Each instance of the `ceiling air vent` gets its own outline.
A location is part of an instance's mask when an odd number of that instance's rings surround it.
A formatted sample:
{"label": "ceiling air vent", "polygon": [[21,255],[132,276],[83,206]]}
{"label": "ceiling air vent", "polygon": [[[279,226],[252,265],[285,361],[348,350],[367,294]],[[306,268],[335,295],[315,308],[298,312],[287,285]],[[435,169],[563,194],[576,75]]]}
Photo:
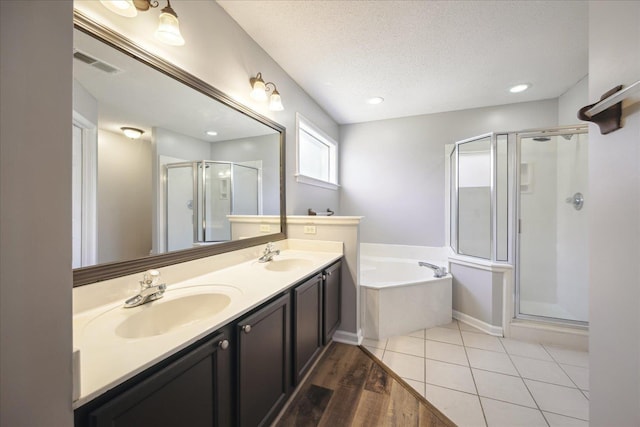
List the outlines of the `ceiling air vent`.
{"label": "ceiling air vent", "polygon": [[85,53],[78,50],[74,50],[74,58],[82,62],[92,66],[107,73],[112,74],[121,73],[119,72],[123,71],[105,62],[95,58]]}

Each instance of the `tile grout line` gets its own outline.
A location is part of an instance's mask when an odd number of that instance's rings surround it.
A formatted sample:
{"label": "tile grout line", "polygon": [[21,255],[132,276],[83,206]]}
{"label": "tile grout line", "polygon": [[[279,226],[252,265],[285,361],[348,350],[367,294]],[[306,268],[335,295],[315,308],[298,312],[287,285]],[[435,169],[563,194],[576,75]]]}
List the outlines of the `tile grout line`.
{"label": "tile grout line", "polygon": [[426,363],[427,357],[426,359],[427,349],[426,329],[423,329],[423,340],[424,338],[423,346],[424,356],[423,361],[424,373],[423,377],[424,381],[423,392],[424,390],[424,395],[426,396],[427,373],[427,368]]}
{"label": "tile grout line", "polygon": [[[588,401],[590,401],[589,397],[588,397],[584,394],[584,390],[579,386],[567,372],[563,367],[561,363],[554,358],[553,355],[549,354],[554,360],[560,368],[581,393]],[[584,368],[586,367],[571,364],[567,363],[564,364],[566,365],[581,368],[589,370],[589,368]],[[545,346],[541,344],[547,353],[549,353]],[[588,391],[590,390],[585,390]]]}
{"label": "tile grout line", "polygon": [[550,423],[545,416],[539,404],[533,395],[533,394],[529,388],[516,364],[513,361],[511,355],[507,350],[502,340],[499,340],[507,355],[514,368],[518,374],[520,379],[534,402],[538,410],[549,427]]}
{"label": "tile grout line", "polygon": [[489,425],[483,404],[481,399],[479,395],[479,392],[476,381],[470,361],[468,354],[466,345],[464,345],[464,340],[460,326],[460,324],[458,321],[458,329],[463,345],[463,350],[464,348],[466,358],[469,365],[469,369],[476,392],[476,396],[481,409],[485,424],[485,426],[489,427]]}

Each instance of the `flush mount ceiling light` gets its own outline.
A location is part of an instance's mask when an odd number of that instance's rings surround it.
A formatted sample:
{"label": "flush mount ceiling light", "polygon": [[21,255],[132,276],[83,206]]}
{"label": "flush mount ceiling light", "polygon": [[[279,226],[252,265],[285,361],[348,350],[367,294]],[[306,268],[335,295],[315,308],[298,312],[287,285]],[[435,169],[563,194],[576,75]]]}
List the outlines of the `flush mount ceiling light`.
{"label": "flush mount ceiling light", "polygon": [[121,127],[121,129],[125,136],[131,139],[139,139],[142,135],[144,132],[143,130],[131,127]]}
{"label": "flush mount ceiling light", "polygon": [[[255,77],[250,78],[250,82],[252,89],[250,97],[258,101],[265,101],[269,98],[269,110],[274,111],[280,111],[284,110],[280,94],[277,90],[276,85],[272,82],[265,83],[260,72],[259,71]],[[273,89],[269,88],[269,84],[273,86]],[[268,92],[272,92],[270,96],[268,96]]]}
{"label": "flush mount ceiling light", "polygon": [[[162,42],[174,46],[181,46],[185,44],[184,39],[180,33],[178,17],[176,13],[171,6],[169,0],[167,0],[167,6],[162,9],[159,18],[159,24],[154,36]],[[136,17],[138,11],[145,11],[159,6],[159,2],[155,0],[100,0],[103,5],[111,11],[122,16],[129,17]]]}
{"label": "flush mount ceiling light", "polygon": [[207,134],[205,135],[212,136],[217,136],[218,134],[218,132],[211,130],[204,132]]}
{"label": "flush mount ceiling light", "polygon": [[367,102],[372,105],[377,105],[382,103],[383,101],[384,103],[384,98],[380,97],[375,97],[368,99]]}
{"label": "flush mount ceiling light", "polygon": [[530,88],[531,86],[531,84],[525,83],[521,83],[523,84],[518,84],[511,87],[509,90],[512,93],[518,93],[523,92]]}

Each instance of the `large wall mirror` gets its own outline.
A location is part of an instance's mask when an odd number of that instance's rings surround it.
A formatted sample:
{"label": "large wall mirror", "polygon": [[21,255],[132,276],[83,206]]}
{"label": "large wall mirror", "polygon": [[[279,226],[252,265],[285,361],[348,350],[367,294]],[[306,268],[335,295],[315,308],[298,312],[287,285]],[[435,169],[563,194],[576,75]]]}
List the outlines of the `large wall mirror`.
{"label": "large wall mirror", "polygon": [[[125,38],[75,11],[74,18],[73,175],[73,261],[75,286],[212,255],[285,238],[284,155],[284,128],[238,103],[204,82],[167,62],[141,49]],[[235,215],[279,217],[280,228],[233,240],[230,219]]]}

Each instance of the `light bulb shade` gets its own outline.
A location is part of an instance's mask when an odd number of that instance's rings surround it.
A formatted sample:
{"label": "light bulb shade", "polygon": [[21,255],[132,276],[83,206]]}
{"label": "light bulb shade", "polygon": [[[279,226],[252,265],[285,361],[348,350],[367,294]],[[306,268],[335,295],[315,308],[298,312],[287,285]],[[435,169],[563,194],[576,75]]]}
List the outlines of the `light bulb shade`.
{"label": "light bulb shade", "polygon": [[141,130],[136,128],[128,127],[122,127],[121,129],[125,136],[131,139],[139,139],[142,135],[145,132]]}
{"label": "light bulb shade", "polygon": [[257,77],[251,79],[252,86],[253,88],[250,97],[258,101],[266,101],[267,99],[266,86],[264,80],[263,81],[259,72]]}
{"label": "light bulb shade", "polygon": [[177,16],[170,7],[165,7],[159,17],[159,24],[154,36],[162,42],[174,46],[181,46],[185,44],[185,41],[180,32]]}
{"label": "light bulb shade", "polygon": [[280,93],[276,90],[274,90],[269,99],[269,110],[274,111],[280,111],[284,110],[284,107],[282,103]]}
{"label": "light bulb shade", "polygon": [[126,17],[133,17],[137,16],[137,10],[134,5],[133,0],[101,0],[102,5],[111,11],[119,15]]}

